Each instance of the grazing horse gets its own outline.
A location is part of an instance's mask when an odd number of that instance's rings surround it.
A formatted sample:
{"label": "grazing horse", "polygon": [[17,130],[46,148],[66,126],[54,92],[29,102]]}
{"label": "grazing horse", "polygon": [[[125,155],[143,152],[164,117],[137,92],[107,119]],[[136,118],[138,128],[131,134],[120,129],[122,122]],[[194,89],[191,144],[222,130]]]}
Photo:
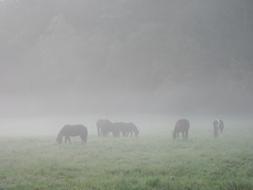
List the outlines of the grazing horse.
{"label": "grazing horse", "polygon": [[98,120],[96,124],[97,126],[98,137],[99,136],[106,136],[111,133],[115,137],[119,136],[120,131],[118,130],[120,129],[116,127],[118,126],[113,125],[115,124],[110,121],[110,120],[105,119],[103,120]]}
{"label": "grazing horse", "polygon": [[113,124],[115,125],[119,128],[121,133],[122,133],[122,136],[133,136],[133,135],[137,137],[139,135],[139,131],[135,124],[134,123],[118,122]]}
{"label": "grazing horse", "polygon": [[220,119],[219,122],[219,128],[222,135],[224,128],[224,124],[223,120]]}
{"label": "grazing horse", "polygon": [[215,138],[217,138],[219,134],[219,121],[218,120],[214,120],[213,123],[213,127],[214,133],[213,133]]}
{"label": "grazing horse", "polygon": [[99,136],[106,136],[111,133],[115,137],[119,137],[121,133],[122,135],[123,136],[132,136],[133,134],[136,136],[138,136],[139,132],[137,128],[133,123],[119,122],[112,122],[109,120],[98,120],[96,124],[97,126],[98,137]]}
{"label": "grazing horse", "polygon": [[60,144],[62,143],[62,140],[64,136],[65,138],[65,143],[69,142],[70,144],[71,142],[70,136],[80,136],[82,143],[86,143],[87,141],[88,131],[86,127],[80,124],[76,124],[78,125],[64,125],[58,134],[56,141]]}
{"label": "grazing horse", "polygon": [[174,139],[178,138],[180,133],[182,134],[183,139],[188,139],[188,132],[190,127],[190,123],[189,120],[185,119],[181,119],[177,121],[173,132],[173,139]]}

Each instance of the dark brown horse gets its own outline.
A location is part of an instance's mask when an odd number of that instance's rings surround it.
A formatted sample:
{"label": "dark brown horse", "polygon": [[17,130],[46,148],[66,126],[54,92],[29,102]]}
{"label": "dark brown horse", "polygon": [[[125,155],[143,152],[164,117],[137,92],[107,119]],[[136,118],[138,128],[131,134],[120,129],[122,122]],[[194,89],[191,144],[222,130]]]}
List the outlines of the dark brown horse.
{"label": "dark brown horse", "polygon": [[135,124],[130,122],[131,123],[123,122],[117,122],[112,124],[116,125],[115,126],[119,128],[120,132],[122,135],[123,136],[127,137],[129,136],[133,136],[137,137],[139,135],[139,131]]}
{"label": "dark brown horse", "polygon": [[110,120],[104,119],[106,120],[98,120],[96,124],[97,126],[98,137],[99,136],[107,136],[110,134],[111,134],[115,137],[119,137],[120,135],[125,136],[134,136],[132,135],[138,136],[139,132],[139,131],[136,126],[132,123],[122,122],[111,122]]}
{"label": "dark brown horse", "polygon": [[119,129],[120,128],[116,128],[118,127],[114,125],[114,123],[110,122],[112,121],[105,119],[101,119],[103,120],[98,120],[96,124],[97,126],[98,137],[99,136],[107,136],[111,133],[114,137],[118,137],[120,132]]}
{"label": "dark brown horse", "polygon": [[64,125],[58,134],[56,141],[60,144],[62,143],[62,140],[64,136],[65,138],[65,143],[69,142],[70,144],[71,142],[70,136],[80,136],[82,143],[86,143],[87,142],[88,132],[87,128],[84,126],[80,124],[76,124],[78,125]]}
{"label": "dark brown horse", "polygon": [[182,138],[184,139],[188,139],[188,132],[190,127],[190,123],[189,120],[185,119],[181,119],[177,121],[173,132],[173,139],[174,139],[178,138],[180,133],[182,134]]}

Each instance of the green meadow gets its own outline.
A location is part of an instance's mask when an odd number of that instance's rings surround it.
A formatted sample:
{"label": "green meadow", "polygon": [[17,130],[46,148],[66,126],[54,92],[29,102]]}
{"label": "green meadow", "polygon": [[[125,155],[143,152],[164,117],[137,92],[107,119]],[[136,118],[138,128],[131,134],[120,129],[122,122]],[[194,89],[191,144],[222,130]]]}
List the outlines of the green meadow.
{"label": "green meadow", "polygon": [[104,138],[100,138],[94,135],[90,136],[86,145],[80,144],[79,138],[73,139],[73,144],[64,144],[60,145],[56,144],[54,137],[0,137],[0,190],[44,190],[48,189],[57,190],[115,190],[216,190],[248,190],[253,189],[253,129],[249,128],[243,129],[234,129],[228,132],[218,139],[214,139],[211,134],[191,133],[188,141],[179,140],[173,141],[170,133],[157,135],[141,135],[137,138],[116,138],[110,137]]}

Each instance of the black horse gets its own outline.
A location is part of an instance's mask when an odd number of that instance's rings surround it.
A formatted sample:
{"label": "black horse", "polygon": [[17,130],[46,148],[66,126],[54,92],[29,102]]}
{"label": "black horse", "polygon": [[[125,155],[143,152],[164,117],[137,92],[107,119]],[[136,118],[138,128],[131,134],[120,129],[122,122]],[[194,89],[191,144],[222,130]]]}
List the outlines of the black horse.
{"label": "black horse", "polygon": [[69,142],[70,144],[71,142],[70,136],[80,136],[82,143],[86,143],[87,142],[88,132],[87,128],[84,126],[80,124],[76,124],[78,125],[64,125],[58,134],[56,141],[60,144],[62,143],[62,140],[64,136],[65,138],[65,143]]}
{"label": "black horse", "polygon": [[173,132],[173,139],[174,139],[178,138],[180,133],[182,134],[183,139],[188,139],[188,132],[190,127],[190,123],[189,120],[185,119],[181,119],[177,121]]}

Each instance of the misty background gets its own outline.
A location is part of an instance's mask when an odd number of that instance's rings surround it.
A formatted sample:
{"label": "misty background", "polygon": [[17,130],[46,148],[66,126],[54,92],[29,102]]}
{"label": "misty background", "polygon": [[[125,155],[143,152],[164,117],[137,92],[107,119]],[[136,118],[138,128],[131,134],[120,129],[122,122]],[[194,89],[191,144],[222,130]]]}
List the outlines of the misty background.
{"label": "misty background", "polygon": [[94,129],[96,120],[100,118],[108,118],[114,120],[134,121],[143,127],[159,125],[167,127],[174,125],[175,120],[180,117],[210,119],[218,117],[225,118],[231,118],[229,122],[242,118],[251,120],[253,108],[253,5],[251,0],[127,0],[112,0],[108,1],[94,0],[0,0],[0,126],[3,134],[16,133],[53,134],[65,123],[83,123]]}

